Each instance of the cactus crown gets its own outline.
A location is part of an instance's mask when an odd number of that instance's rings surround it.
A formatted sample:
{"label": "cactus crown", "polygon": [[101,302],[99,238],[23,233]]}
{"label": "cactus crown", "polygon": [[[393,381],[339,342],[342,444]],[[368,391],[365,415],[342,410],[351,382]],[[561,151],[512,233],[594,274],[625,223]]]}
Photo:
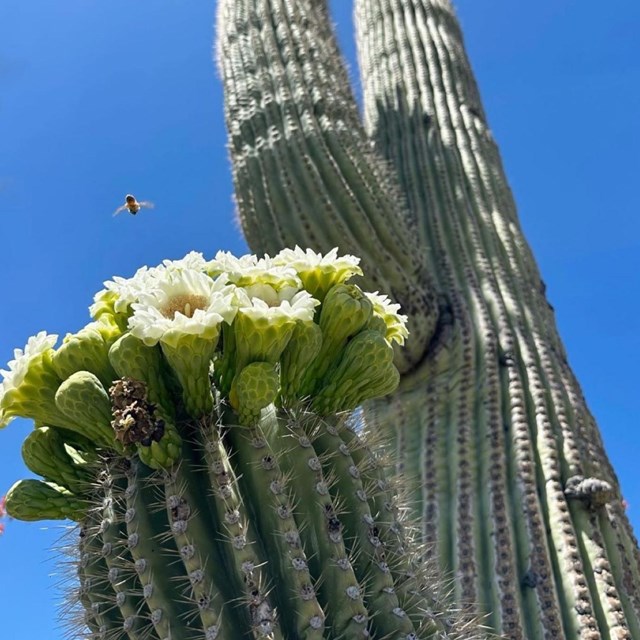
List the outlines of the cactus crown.
{"label": "cactus crown", "polygon": [[107,282],[90,309],[94,320],[55,349],[57,337],[42,333],[30,340],[4,373],[0,402],[4,425],[17,415],[35,420],[36,427],[23,444],[26,465],[43,479],[20,480],[9,490],[6,506],[12,516],[26,520],[71,518],[79,523],[77,599],[83,613],[80,632],[84,637],[139,640],[242,638],[397,638],[457,637],[446,606],[437,606],[438,597],[419,562],[419,547],[412,544],[395,494],[378,459],[341,413],[396,388],[399,376],[393,362],[392,342],[405,341],[405,319],[386,297],[364,292],[348,279],[361,273],[355,257],[324,256],[296,248],[271,257],[218,255],[208,262],[198,253]]}

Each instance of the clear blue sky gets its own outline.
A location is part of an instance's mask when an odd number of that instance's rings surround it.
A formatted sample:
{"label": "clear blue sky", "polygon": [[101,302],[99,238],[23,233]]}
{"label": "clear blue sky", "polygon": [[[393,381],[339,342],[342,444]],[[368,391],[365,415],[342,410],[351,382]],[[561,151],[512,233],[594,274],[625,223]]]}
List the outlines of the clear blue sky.
{"label": "clear blue sky", "polygon": [[[4,0],[0,20],[0,225],[3,269],[0,273],[0,368],[12,357],[12,350],[41,329],[61,334],[84,326],[91,297],[112,274],[130,275],[138,266],[181,256],[193,248],[211,256],[217,249],[246,251],[235,222],[219,82],[211,58],[214,3],[171,0]],[[524,227],[541,267],[569,355],[602,430],[607,448],[620,477],[636,532],[640,530],[640,487],[637,479],[640,456],[640,210],[639,206],[640,4],[635,0],[618,0],[614,11],[593,0],[547,0],[536,2],[458,0],[457,7],[491,124],[501,149]],[[50,549],[61,532],[56,524],[43,532],[41,525],[10,522],[0,544],[0,598],[5,638],[60,640],[64,634],[54,626],[57,579]],[[18,420],[0,435],[0,493],[27,473],[20,461],[20,446],[31,425]],[[351,0],[332,0],[340,34],[355,77],[354,48],[351,39]],[[156,203],[156,209],[136,217],[110,215],[128,191]]]}

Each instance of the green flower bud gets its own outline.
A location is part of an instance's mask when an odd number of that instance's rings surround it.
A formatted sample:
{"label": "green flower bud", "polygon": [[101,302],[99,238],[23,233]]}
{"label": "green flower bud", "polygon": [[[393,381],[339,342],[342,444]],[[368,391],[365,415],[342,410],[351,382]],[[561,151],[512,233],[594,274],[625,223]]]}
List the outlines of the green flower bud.
{"label": "green flower bud", "polygon": [[61,431],[57,429],[48,427],[33,429],[22,445],[22,456],[27,468],[48,480],[66,488],[75,494],[83,493],[91,486],[92,475],[86,464],[79,463],[79,458],[71,455],[72,450],[67,444]]}
{"label": "green flower bud", "polygon": [[95,442],[97,446],[111,448],[122,452],[122,447],[117,441],[111,425],[111,404],[108,395],[97,376],[87,371],[80,371],[73,374],[61,384],[55,396],[55,402],[58,409],[66,416],[73,420],[74,424],[80,425],[72,428]]}
{"label": "green flower bud", "polygon": [[123,333],[114,321],[112,316],[102,315],[99,321],[91,323],[75,334],[66,334],[62,344],[53,356],[53,366],[62,381],[77,371],[88,371],[96,375],[107,389],[118,376],[107,358],[110,345]]}
{"label": "green flower bud", "polygon": [[29,521],[52,519],[60,520],[65,519],[80,521],[86,513],[88,506],[84,500],[75,496],[69,491],[53,483],[32,479],[17,481],[10,489],[6,497],[6,510],[10,516],[20,520]]}
{"label": "green flower bud", "polygon": [[241,424],[249,426],[256,423],[260,417],[261,410],[274,402],[280,388],[279,377],[274,365],[268,362],[255,362],[245,367],[234,379],[230,395],[230,403],[237,414]]}
{"label": "green flower bud", "polygon": [[165,366],[159,346],[147,347],[137,338],[129,333],[125,333],[111,347],[108,354],[110,362],[119,378],[130,378],[143,382],[146,386],[150,401],[159,406],[164,416],[173,418],[173,402],[165,380]]}
{"label": "green flower bud", "polygon": [[327,383],[315,397],[312,406],[316,411],[325,414],[354,409],[365,400],[385,395],[395,390],[399,384],[400,376],[393,362],[393,350],[382,334],[376,331],[362,331],[350,341],[337,365],[329,371],[326,377]]}
{"label": "green flower bud", "polygon": [[348,340],[366,326],[373,314],[373,305],[358,286],[341,284],[333,287],[326,296],[321,309],[319,323],[322,333],[322,344],[319,354],[306,373],[304,381],[304,388],[312,391],[317,388],[331,366],[341,357]]}
{"label": "green flower bud", "polygon": [[304,375],[310,364],[319,353],[322,343],[322,332],[319,326],[312,322],[307,323],[298,323],[294,329],[291,338],[280,359],[281,365],[281,392],[284,403],[288,405],[295,404],[295,401],[308,394],[310,390],[303,387]]}

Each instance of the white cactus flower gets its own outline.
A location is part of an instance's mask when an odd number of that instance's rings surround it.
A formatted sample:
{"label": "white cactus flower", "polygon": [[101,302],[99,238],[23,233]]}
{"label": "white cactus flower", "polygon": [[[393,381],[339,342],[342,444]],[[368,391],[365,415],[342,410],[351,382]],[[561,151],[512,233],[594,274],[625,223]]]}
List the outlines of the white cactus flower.
{"label": "white cactus flower", "polygon": [[319,268],[342,272],[347,271],[352,275],[362,275],[362,271],[359,266],[360,258],[348,254],[338,258],[338,249],[336,246],[326,254],[317,253],[310,249],[303,250],[297,244],[295,249],[285,249],[279,252],[273,259],[273,264],[293,267],[299,273]]}
{"label": "white cactus flower", "polygon": [[409,318],[405,315],[399,314],[400,305],[391,301],[387,295],[381,294],[377,292],[364,292],[364,295],[372,302],[374,313],[382,318],[387,326],[386,338],[389,343],[396,341],[399,345],[403,345],[406,339],[410,335],[406,325]]}
{"label": "white cactus flower", "polygon": [[362,271],[359,265],[360,259],[352,255],[338,256],[336,247],[324,255],[309,249],[303,250],[297,245],[294,249],[285,249],[278,253],[272,260],[273,264],[294,269],[301,280],[305,289],[318,299],[322,300],[332,286],[343,283],[355,275],[362,275]]}
{"label": "white cactus flower", "polygon": [[295,292],[287,289],[277,292],[266,285],[255,285],[247,288],[238,288],[236,292],[236,298],[240,313],[244,316],[255,320],[264,319],[276,325],[283,321],[294,320],[304,322],[313,322],[315,308],[321,303],[304,290]]}
{"label": "white cactus flower", "polygon": [[295,270],[290,266],[274,264],[271,258],[267,254],[262,258],[258,258],[254,255],[248,255],[237,258],[227,252],[218,252],[213,260],[208,263],[207,271],[211,276],[220,273],[227,273],[230,282],[249,290],[255,286],[255,292],[248,294],[267,299],[273,296],[263,287],[268,286],[276,292],[286,290],[286,295],[291,296],[298,292],[302,287],[302,283]]}
{"label": "white cactus flower", "polygon": [[148,283],[148,289],[139,293],[137,302],[132,303],[133,314],[129,320],[129,327],[132,334],[142,340],[146,345],[151,346],[160,341],[172,344],[179,335],[187,334],[213,340],[217,338],[221,322],[232,323],[237,309],[234,300],[234,287],[227,284],[227,278],[223,274],[215,280],[199,270],[184,269],[167,269]]}
{"label": "white cactus flower", "polygon": [[52,334],[47,334],[46,331],[42,331],[37,334],[29,338],[24,349],[14,349],[14,359],[8,362],[8,370],[0,370],[3,379],[0,385],[0,428],[5,426],[13,419],[14,415],[7,415],[7,407],[3,405],[8,393],[12,390],[17,390],[22,383],[29,369],[30,364],[34,358],[54,347],[58,339],[58,335]]}

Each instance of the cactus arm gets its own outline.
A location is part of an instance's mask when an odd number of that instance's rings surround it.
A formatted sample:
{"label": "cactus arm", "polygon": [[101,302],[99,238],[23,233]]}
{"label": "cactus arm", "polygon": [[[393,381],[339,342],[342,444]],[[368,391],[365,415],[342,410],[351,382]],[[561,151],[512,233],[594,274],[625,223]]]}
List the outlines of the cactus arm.
{"label": "cactus arm", "polygon": [[342,89],[335,79],[347,77],[328,24],[325,3],[316,1],[222,0],[218,8],[218,59],[225,87],[225,106],[239,213],[248,241],[256,252],[273,251],[296,244],[325,251],[337,246],[343,252],[357,251],[372,288],[391,293],[410,317],[411,344],[399,357],[399,364],[404,371],[421,359],[435,329],[438,311],[421,255],[416,246],[414,229],[387,169],[371,151],[370,143],[357,119],[357,110],[349,89]]}
{"label": "cactus arm", "polygon": [[[489,130],[453,10],[446,0],[356,0],[356,21],[365,100],[365,121],[380,151],[396,168],[438,289],[451,309],[460,338],[449,361],[425,363],[429,397],[421,390],[399,394],[383,412],[397,443],[406,443],[416,431],[421,432],[426,468],[406,454],[399,460],[405,472],[422,478],[422,500],[426,542],[434,542],[442,563],[463,574],[457,594],[476,601],[491,613],[491,625],[513,637],[588,638],[595,628],[605,637],[630,638],[640,619],[640,581],[625,579],[625,566],[638,567],[640,558],[630,525],[619,504],[619,489],[597,430],[566,359],[531,251],[522,235],[497,148]],[[613,519],[592,516],[593,504],[567,499],[566,482],[575,475],[598,478],[614,487],[610,509],[617,514]],[[410,419],[402,410],[410,403],[419,408]],[[443,466],[458,469],[453,479]]]}
{"label": "cactus arm", "polygon": [[[361,447],[357,464],[350,448],[333,426],[334,414],[396,387],[399,375],[393,363],[392,341],[402,342],[406,336],[405,319],[385,297],[343,283],[359,271],[354,257],[323,256],[296,250],[265,259],[221,255],[207,264],[199,253],[151,270],[143,269],[129,281],[118,279],[113,286],[127,298],[139,286],[153,292],[171,284],[162,308],[169,315],[174,307],[190,312],[186,298],[206,307],[177,319],[171,328],[172,341],[204,329],[212,336],[225,321],[239,338],[219,346],[228,353],[210,353],[190,375],[197,377],[207,415],[193,418],[181,389],[168,384],[185,372],[183,359],[164,358],[160,349],[145,346],[174,321],[163,315],[159,325],[150,307],[134,302],[130,333],[114,338],[107,356],[118,375],[107,393],[96,374],[74,368],[91,360],[91,340],[85,357],[81,339],[63,352],[70,375],[64,382],[54,375],[45,395],[48,410],[56,399],[59,409],[84,426],[86,437],[61,427],[39,427],[24,446],[24,460],[40,474],[69,486],[33,479],[17,482],[6,497],[7,513],[25,520],[72,518],[80,523],[79,601],[87,613],[76,633],[97,640],[187,640],[196,636],[208,640],[356,639],[367,637],[406,640],[453,637],[478,638],[476,627],[468,633],[436,624],[441,604],[432,598],[426,581],[415,573],[411,558],[423,552],[403,532],[391,495],[376,476],[360,479],[372,469],[382,473],[369,448]],[[42,332],[29,340],[3,374],[2,410],[10,415],[32,415],[44,398],[25,377],[42,379],[56,338]],[[570,488],[576,498],[582,492],[607,492],[607,488],[593,479],[575,477]],[[319,371],[320,380],[309,380],[309,393],[290,378],[310,368]],[[337,340],[326,340],[329,351],[319,352],[322,335],[335,332]],[[293,335],[293,324],[300,322],[318,329]],[[245,284],[226,285],[230,278],[246,279]],[[224,296],[210,289],[222,284]],[[164,446],[150,452],[150,441]],[[321,439],[326,421],[329,439]],[[259,295],[248,304],[248,291]],[[284,356],[291,340],[299,342]],[[195,292],[209,289],[210,298]],[[306,344],[313,354],[300,353]]]}

